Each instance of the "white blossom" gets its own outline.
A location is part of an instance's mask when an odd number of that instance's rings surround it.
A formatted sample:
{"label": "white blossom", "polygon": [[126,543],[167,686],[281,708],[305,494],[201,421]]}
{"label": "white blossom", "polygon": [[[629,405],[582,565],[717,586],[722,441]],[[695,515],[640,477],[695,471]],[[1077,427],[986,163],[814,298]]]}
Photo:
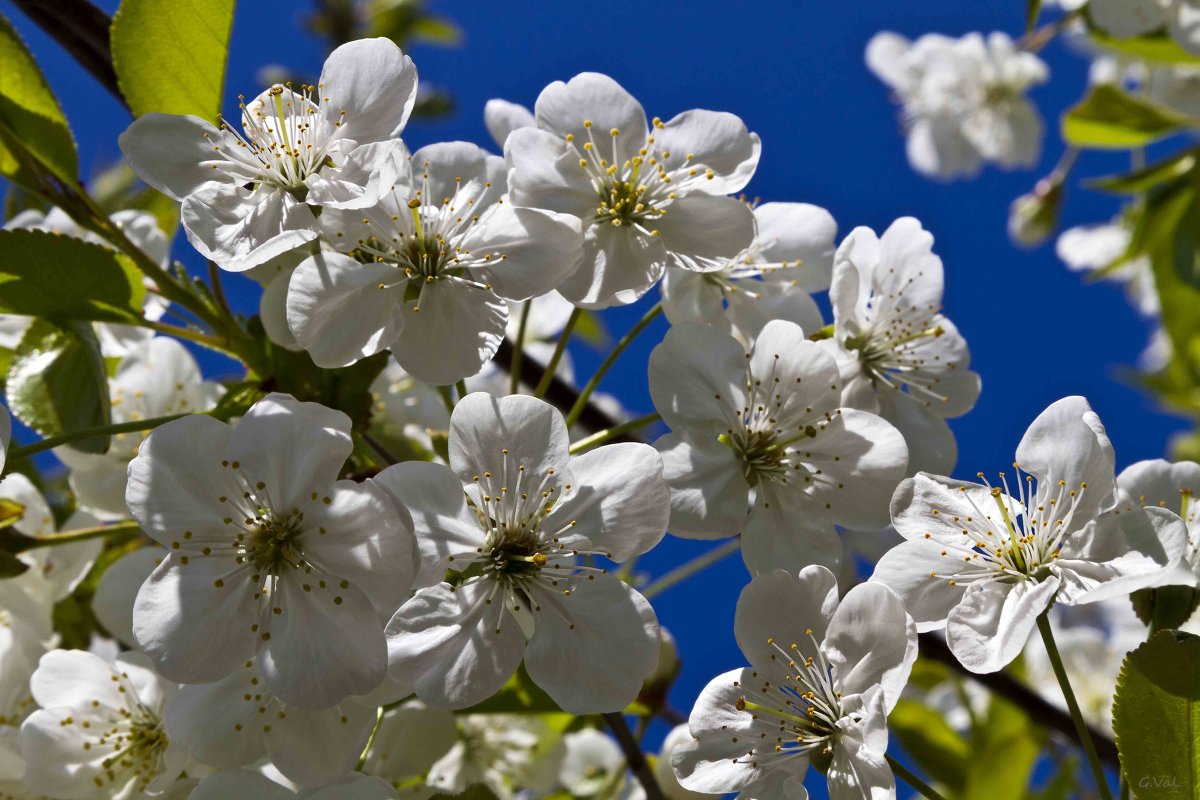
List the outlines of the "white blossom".
{"label": "white blossom", "polygon": [[31,789],[66,800],[119,800],[163,793],[188,765],[187,753],[168,739],[162,725],[162,708],[176,688],[155,674],[147,659],[136,653],[123,654],[113,664],[85,651],[54,650],[43,656],[29,686],[40,708],[21,725],[20,744],[27,767],[22,781]]}
{"label": "white blossom", "polygon": [[336,480],[352,448],[349,419],[343,413],[273,393],[251,407],[235,428],[205,415],[192,415],[162,425],[149,435],[130,465],[127,497],[130,513],[169,553],[141,588],[132,614],[135,638],[163,675],[185,683],[207,683],[227,677],[257,653],[257,668],[274,695],[289,704],[316,709],[332,706],[347,695],[369,693],[383,682],[387,658],[382,622],[407,594],[412,579],[412,537],[406,521],[384,494],[371,484]]}
{"label": "white blossom", "polygon": [[995,32],[985,37],[975,32],[956,39],[930,33],[912,42],[897,34],[885,31],[872,38],[865,53],[868,67],[897,94],[906,131],[908,160],[913,168],[924,175],[945,179],[974,176],[986,160],[1006,168],[1034,166],[1040,154],[1044,125],[1035,107],[1024,97],[1027,90],[1048,80],[1048,68],[1036,55],[1019,49],[1005,33]]}
{"label": "white blossom", "polygon": [[692,740],[676,747],[670,760],[683,788],[712,795],[739,792],[742,799],[806,798],[802,783],[811,763],[826,773],[831,798],[895,798],[894,778],[885,758],[888,738],[887,716],[898,700],[917,655],[916,627],[898,598],[884,587],[867,583],[852,588],[839,603],[835,577],[822,566],[809,566],[797,576],[780,570],[754,578],[741,594],[736,608],[735,635],[750,667],[731,671],[714,678],[702,692],[688,720]]}
{"label": "white blossom", "polygon": [[957,457],[956,441],[945,419],[962,415],[974,406],[980,391],[980,377],[968,369],[970,357],[965,339],[949,319],[941,313],[944,281],[942,260],[932,252],[933,238],[914,218],[900,218],[880,236],[865,227],[855,229],[838,248],[830,297],[834,312],[834,353],[842,369],[843,398],[846,405],[877,413],[901,431],[909,447],[909,471],[951,472]]}
{"label": "white blossom", "polygon": [[[179,341],[169,337],[157,336],[130,347],[109,382],[109,389],[113,423],[122,423],[184,413],[206,411],[216,404],[224,390],[218,383],[204,380],[195,359]],[[127,517],[125,495],[128,463],[133,459],[147,435],[144,431],[112,434],[109,450],[103,454],[87,453],[67,446],[56,448],[55,453],[70,469],[69,481],[79,504],[105,519]]]}
{"label": "white blossom", "polygon": [[671,265],[703,272],[719,270],[752,243],[754,219],[744,202],[724,195],[742,190],[752,176],[759,158],[760,140],[733,114],[701,110],[686,111],[665,123],[656,117],[648,124],[642,106],[609,76],[584,72],[566,83],[554,82],[542,91],[535,105],[536,127],[519,127],[509,133],[504,145],[514,203],[572,214],[582,220],[585,240],[582,266],[560,286],[562,294],[577,305],[593,309],[632,302],[649,290]]}
{"label": "white blossom", "polygon": [[[414,681],[417,696],[431,705],[462,709],[495,694],[523,660],[529,676],[565,710],[576,713],[620,710],[633,700],[658,659],[658,622],[643,596],[602,567],[580,559],[594,556],[618,563],[650,549],[664,536],[670,501],[659,456],[647,444],[611,444],[571,458],[563,415],[547,403],[521,394],[498,399],[476,392],[459,401],[450,420],[449,466],[410,461],[387,468],[374,479],[411,512],[421,558],[416,595],[401,606],[388,626],[391,669],[397,680]],[[442,581],[448,569],[458,574],[454,584]]]}
{"label": "white blossom", "polygon": [[166,708],[165,724],[168,737],[188,750],[197,761],[227,770],[250,765],[266,756],[284,775],[302,785],[321,785],[353,770],[375,724],[376,707],[351,697],[336,705],[316,711],[281,702],[268,687],[253,660],[249,660],[225,679],[213,683],[182,686]]}
{"label": "white blossom", "polygon": [[457,724],[457,741],[429,770],[425,785],[441,794],[459,794],[473,785],[483,785],[502,800],[513,800],[523,791],[532,791],[535,795],[547,793],[553,788],[558,767],[564,755],[559,734],[542,716],[527,714],[470,714],[459,718]]}
{"label": "white blossom", "polygon": [[182,222],[190,243],[203,255],[228,270],[243,271],[318,237],[316,208],[363,208],[377,201],[394,179],[388,154],[402,146],[394,139],[404,128],[416,97],[417,75],[411,61],[387,38],[356,40],[338,47],[326,61],[317,85],[295,89],[276,84],[248,103],[240,103],[242,133],[225,119],[217,127],[196,117],[153,113],[140,116],[118,140],[126,159],[143,180],[182,204]]}
{"label": "white blossom", "polygon": [[861,530],[879,529],[887,523],[886,499],[904,475],[908,453],[902,436],[892,425],[875,414],[843,406],[839,369],[833,358],[792,323],[778,320],[766,324],[748,355],[734,338],[711,326],[681,325],[673,327],[649,359],[649,385],[654,404],[673,431],[654,443],[663,458],[666,479],[671,488],[671,532],[691,539],[742,535],[742,554],[752,573],[763,573],[784,566],[795,569],[817,562],[836,569],[844,550],[834,530],[834,523]]}
{"label": "white blossom", "polygon": [[515,206],[505,198],[506,182],[503,160],[463,141],[426,146],[410,157],[397,150],[392,159],[396,177],[379,204],[362,211],[325,211],[321,225],[332,242],[345,253],[320,253],[299,264],[288,287],[287,320],[297,341],[321,367],[343,366],[388,348],[405,371],[430,384],[446,385],[474,374],[493,356],[505,332],[509,300],[522,300],[551,291],[580,264],[581,240],[578,220],[565,214]]}
{"label": "white blossom", "polygon": [[262,773],[246,770],[229,770],[215,773],[202,780],[189,796],[187,800],[397,800],[396,790],[380,778],[356,773],[350,773],[322,786],[304,788],[297,792],[273,780]]}
{"label": "white blossom", "polygon": [[816,333],[823,325],[821,314],[810,293],[826,290],[830,286],[837,231],[836,223],[829,211],[810,204],[775,202],[755,206],[756,236],[750,246],[717,271],[700,273],[676,267],[667,269],[662,286],[664,312],[671,323],[693,322],[713,324],[732,333],[744,343],[750,343],[770,319],[785,319],[796,323],[808,334]]}
{"label": "white blossom", "polygon": [[1118,261],[1124,259],[1133,235],[1130,221],[1122,214],[1108,223],[1077,226],[1064,231],[1056,242],[1056,254],[1073,271],[1102,273],[1105,279],[1125,284],[1127,296],[1134,307],[1141,314],[1150,316],[1158,313],[1159,303],[1149,256],[1138,255],[1113,268]]}
{"label": "white blossom", "polygon": [[563,752],[558,771],[558,784],[573,797],[588,797],[597,796],[619,784],[626,770],[625,757],[616,742],[609,736],[594,728],[584,728],[563,736]]}
{"label": "white blossom", "polygon": [[963,665],[975,672],[994,672],[1009,663],[1023,648],[1039,616],[1055,602],[1066,605],[1093,602],[1162,582],[1163,568],[1181,558],[1186,539],[1186,527],[1175,513],[1159,507],[1118,506],[1112,446],[1097,415],[1082,397],[1069,397],[1052,404],[1031,425],[1017,448],[1012,491],[1003,472],[998,486],[977,484],[921,473],[899,485],[891,504],[894,528],[907,540],[882,556],[871,579],[895,589],[923,632],[945,627],[948,646]]}

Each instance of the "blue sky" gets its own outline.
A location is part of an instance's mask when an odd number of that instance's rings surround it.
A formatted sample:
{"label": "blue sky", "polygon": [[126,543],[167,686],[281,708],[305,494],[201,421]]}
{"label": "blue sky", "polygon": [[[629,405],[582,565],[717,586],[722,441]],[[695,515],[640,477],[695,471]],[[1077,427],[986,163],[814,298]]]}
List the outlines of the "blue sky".
{"label": "blue sky", "polygon": [[[435,141],[464,139],[491,146],[481,119],[485,100],[496,96],[531,105],[544,84],[587,70],[609,73],[641,100],[649,115],[667,119],[688,108],[705,107],[738,113],[763,139],[762,161],[747,194],[769,200],[807,201],[830,209],[844,234],[860,224],[882,230],[897,216],[916,215],[933,234],[946,269],[945,309],[972,345],[973,367],[983,375],[983,393],[975,410],[953,424],[960,447],[959,475],[1005,468],[1025,427],[1047,404],[1067,394],[1084,394],[1108,426],[1120,466],[1165,454],[1167,438],[1188,424],[1159,410],[1153,400],[1120,376],[1145,345],[1150,326],[1131,311],[1118,287],[1086,284],[1059,264],[1050,247],[1024,252],[1011,246],[1005,230],[1008,203],[1052,168],[1062,150],[1056,135],[1058,114],[1083,94],[1086,64],[1057,41],[1043,53],[1051,68],[1051,82],[1032,93],[1047,119],[1047,146],[1039,169],[1008,174],[991,169],[973,181],[941,185],[916,176],[906,164],[896,113],[884,88],[863,66],[863,50],[871,35],[886,28],[908,35],[1000,30],[1019,35],[1025,3],[964,0],[735,3],[695,0],[648,3],[621,0],[585,5],[537,0],[509,4],[469,0],[431,4],[457,21],[466,33],[460,49],[417,47],[411,51],[422,79],[454,91],[459,111],[446,121],[411,125],[404,137],[413,148]],[[733,604],[746,576],[736,556],[654,601],[662,620],[680,642],[686,664],[672,701],[684,710],[711,676],[742,663],[732,636]],[[118,158],[116,137],[130,121],[115,102],[5,0],[0,8],[20,29],[58,94],[76,133],[85,174]],[[245,2],[236,17],[227,81],[227,110],[238,93],[257,93],[254,72],[274,61],[316,74],[324,57],[320,43],[299,33],[294,19],[308,4]],[[650,410],[644,368],[649,350],[664,332],[660,324],[625,355],[604,386],[639,414]],[[1068,224],[1105,220],[1117,209],[1113,200],[1085,192],[1076,183],[1069,188],[1064,220]],[[705,548],[703,544],[669,541],[639,565],[657,575]],[[1121,154],[1084,154],[1075,178],[1119,171],[1128,164]],[[606,312],[606,322],[617,333],[637,319],[654,300],[646,299],[633,307]],[[240,308],[254,309],[257,289],[235,275],[226,285]],[[583,347],[574,354],[583,375],[599,358]]]}

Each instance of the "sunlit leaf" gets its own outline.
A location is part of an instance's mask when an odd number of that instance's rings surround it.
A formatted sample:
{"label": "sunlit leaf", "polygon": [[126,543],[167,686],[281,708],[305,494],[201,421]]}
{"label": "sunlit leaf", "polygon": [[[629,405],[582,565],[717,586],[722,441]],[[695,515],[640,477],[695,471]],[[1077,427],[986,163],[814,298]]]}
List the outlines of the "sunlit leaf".
{"label": "sunlit leaf", "polygon": [[1145,145],[1178,131],[1191,121],[1170,110],[1140,98],[1136,98],[1111,85],[1101,84],[1091,88],[1086,98],[1064,114],[1061,121],[1062,136],[1067,143],[1078,147],[1104,149],[1126,149]]}

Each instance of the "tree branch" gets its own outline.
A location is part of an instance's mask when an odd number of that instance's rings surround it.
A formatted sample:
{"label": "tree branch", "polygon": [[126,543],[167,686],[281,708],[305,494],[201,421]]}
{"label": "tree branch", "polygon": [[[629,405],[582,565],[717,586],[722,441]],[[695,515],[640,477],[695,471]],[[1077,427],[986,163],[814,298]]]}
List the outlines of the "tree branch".
{"label": "tree branch", "polygon": [[109,35],[111,19],[105,12],[86,0],[12,0],[14,4],[33,22],[62,47],[128,110],[127,104],[119,88],[111,57]]}
{"label": "tree branch", "polygon": [[621,713],[604,713],[603,717],[614,735],[624,754],[629,767],[643,787],[647,800],[664,800],[664,796],[639,744]]}

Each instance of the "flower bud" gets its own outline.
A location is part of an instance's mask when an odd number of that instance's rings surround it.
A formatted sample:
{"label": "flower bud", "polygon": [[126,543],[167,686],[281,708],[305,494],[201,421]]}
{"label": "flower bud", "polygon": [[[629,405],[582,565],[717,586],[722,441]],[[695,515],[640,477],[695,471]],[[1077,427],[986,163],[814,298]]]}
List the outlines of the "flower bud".
{"label": "flower bud", "polygon": [[1057,227],[1063,194],[1063,185],[1061,180],[1047,178],[1039,181],[1032,192],[1018,197],[1010,206],[1008,225],[1009,235],[1015,244],[1026,247],[1035,247],[1045,242],[1054,232]]}

